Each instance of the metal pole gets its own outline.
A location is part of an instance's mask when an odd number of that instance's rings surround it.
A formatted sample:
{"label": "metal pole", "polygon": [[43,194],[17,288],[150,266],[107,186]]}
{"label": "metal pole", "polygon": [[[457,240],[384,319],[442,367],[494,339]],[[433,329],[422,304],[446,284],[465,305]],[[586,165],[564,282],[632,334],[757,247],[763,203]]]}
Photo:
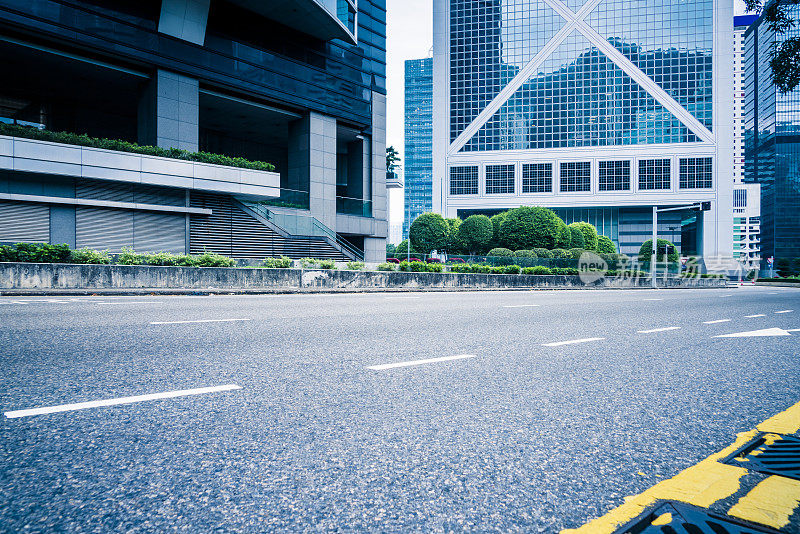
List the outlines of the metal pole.
{"label": "metal pole", "polygon": [[652,242],[651,262],[650,266],[652,283],[652,288],[657,289],[656,271],[657,249],[657,220],[658,214],[657,207],[653,205],[653,215]]}

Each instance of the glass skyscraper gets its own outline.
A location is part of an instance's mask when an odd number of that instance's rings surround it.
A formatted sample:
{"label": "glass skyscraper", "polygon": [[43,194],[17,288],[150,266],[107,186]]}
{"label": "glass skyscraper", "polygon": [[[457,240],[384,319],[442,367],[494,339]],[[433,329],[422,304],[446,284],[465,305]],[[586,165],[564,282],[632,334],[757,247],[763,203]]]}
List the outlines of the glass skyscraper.
{"label": "glass skyscraper", "polygon": [[677,212],[660,220],[659,234],[680,244],[683,252],[730,256],[732,252],[732,6],[710,0],[434,0],[434,210],[450,216],[497,212],[522,205],[548,206],[570,219],[592,221],[626,253],[635,253],[652,232],[652,205],[665,207],[712,201],[712,212]]}
{"label": "glass skyscraper", "polygon": [[407,237],[410,225],[419,214],[432,211],[432,179],[433,173],[432,154],[433,88],[433,58],[406,60],[405,65],[405,132],[404,177],[405,183],[404,196],[405,206],[404,210],[403,237]]}
{"label": "glass skyscraper", "polygon": [[[746,104],[745,135],[745,182],[761,183],[761,257],[781,259],[800,258],[800,88],[785,94],[780,93],[772,82],[769,54],[773,46],[788,37],[800,35],[800,27],[796,26],[783,35],[776,35],[760,19],[748,29],[745,35]],[[800,6],[793,6],[790,11],[792,18],[800,22]]]}

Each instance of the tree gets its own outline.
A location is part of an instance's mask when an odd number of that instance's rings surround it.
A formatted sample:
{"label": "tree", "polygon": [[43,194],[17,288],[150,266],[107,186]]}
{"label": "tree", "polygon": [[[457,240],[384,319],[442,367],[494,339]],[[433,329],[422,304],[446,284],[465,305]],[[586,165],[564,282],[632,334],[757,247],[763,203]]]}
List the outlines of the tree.
{"label": "tree", "polygon": [[611,254],[615,254],[617,251],[616,247],[614,243],[611,239],[601,234],[598,238],[597,252],[600,253]]}
{"label": "tree", "polygon": [[[664,246],[672,246],[672,251],[666,259],[670,263],[677,263],[679,260],[679,256],[674,244],[667,240],[659,238],[657,241],[659,250],[657,255],[656,262],[665,262],[665,257],[662,251]],[[652,239],[651,239],[644,242],[639,251],[639,260],[640,262],[649,264],[652,257]]]}
{"label": "tree", "polygon": [[491,246],[495,247],[499,247],[500,243],[499,238],[500,228],[502,224],[505,219],[508,212],[502,212],[491,217],[490,220],[493,226],[493,238]]}
{"label": "tree", "polygon": [[386,252],[387,256],[390,256],[395,253],[396,247],[394,244],[388,243],[386,245]]}
{"label": "tree", "polygon": [[[577,228],[582,234],[584,242],[583,248],[587,250],[597,250],[598,240],[598,234],[595,226],[587,222],[575,222],[570,225],[571,228]],[[574,244],[572,246],[574,247],[579,246]]]}
{"label": "tree", "polygon": [[469,254],[480,254],[487,250],[492,242],[494,234],[493,224],[490,218],[485,215],[471,215],[465,219],[459,228],[459,240]]}
{"label": "tree", "polygon": [[[783,93],[787,93],[800,85],[800,36],[785,36],[781,42],[776,43],[770,53],[770,64],[774,84]],[[794,18],[793,8],[800,4],[800,0],[768,0],[765,8],[763,0],[745,0],[746,8],[748,12],[760,13],[762,20],[761,24],[765,24],[779,36],[784,35],[795,27],[797,22]]]}
{"label": "tree", "polygon": [[571,225],[568,226],[570,234],[570,249],[586,249],[586,247],[583,234],[579,228]]}
{"label": "tree", "polygon": [[388,173],[393,173],[399,165],[401,159],[399,154],[393,146],[386,147],[386,168]]}
{"label": "tree", "polygon": [[512,250],[540,248],[554,248],[559,232],[559,221],[563,222],[552,210],[540,207],[523,206],[508,211],[505,219],[501,225],[499,235],[500,242],[503,246]]}
{"label": "tree", "polygon": [[428,254],[434,250],[443,250],[447,246],[450,229],[448,222],[439,214],[428,212],[420,215],[414,220],[410,227],[409,234],[410,240],[413,247],[424,254]]}

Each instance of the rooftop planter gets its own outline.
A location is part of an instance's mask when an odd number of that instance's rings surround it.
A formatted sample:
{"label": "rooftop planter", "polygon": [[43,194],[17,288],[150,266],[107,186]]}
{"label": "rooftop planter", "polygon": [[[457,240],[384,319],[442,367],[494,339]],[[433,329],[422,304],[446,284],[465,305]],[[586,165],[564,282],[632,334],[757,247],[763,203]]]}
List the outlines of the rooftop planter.
{"label": "rooftop planter", "polygon": [[110,150],[203,163],[247,169],[272,172],[276,169],[271,163],[247,160],[239,157],[232,157],[205,152],[191,152],[175,148],[168,149],[152,146],[145,146],[125,141],[91,137],[85,134],[78,134],[67,132],[56,132],[0,122],[0,135],[52,142],[71,145]]}

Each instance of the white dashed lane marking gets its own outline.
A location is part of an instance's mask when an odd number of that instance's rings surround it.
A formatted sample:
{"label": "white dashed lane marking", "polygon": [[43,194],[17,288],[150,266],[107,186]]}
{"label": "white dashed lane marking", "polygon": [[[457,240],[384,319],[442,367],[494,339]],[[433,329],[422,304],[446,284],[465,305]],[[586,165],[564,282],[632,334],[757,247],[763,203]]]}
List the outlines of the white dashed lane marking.
{"label": "white dashed lane marking", "polygon": [[658,328],[647,330],[642,330],[636,331],[639,333],[643,334],[656,333],[677,330],[678,330],[682,327],[678,327],[672,326],[674,327],[668,327]]}
{"label": "white dashed lane marking", "polygon": [[703,324],[715,324],[729,322],[732,320],[730,319],[721,319],[717,320],[713,320],[704,322]]}
{"label": "white dashed lane marking", "polygon": [[124,397],[95,401],[84,402],[36,408],[5,412],[5,416],[10,419],[37,415],[41,415],[99,407],[104,407],[135,403],[146,401],[164,399],[203,394],[236,390],[241,389],[238,385],[231,384],[227,385],[193,389],[171,391],[160,393]]}
{"label": "white dashed lane marking", "polygon": [[474,358],[477,356],[475,355],[462,354],[464,355],[458,355],[445,357],[417,360],[368,366],[367,369],[379,371],[391,369],[429,364],[457,360]]}
{"label": "white dashed lane marking", "polygon": [[542,346],[551,347],[555,347],[567,345],[578,344],[604,340],[607,338],[599,337],[594,338],[587,338],[556,342],[542,344]]}

